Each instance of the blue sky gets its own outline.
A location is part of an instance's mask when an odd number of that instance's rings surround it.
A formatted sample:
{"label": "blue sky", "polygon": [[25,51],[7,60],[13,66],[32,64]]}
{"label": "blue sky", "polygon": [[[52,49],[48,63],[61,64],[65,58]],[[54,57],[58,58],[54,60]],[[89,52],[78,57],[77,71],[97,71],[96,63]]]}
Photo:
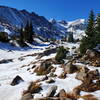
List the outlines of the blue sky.
{"label": "blue sky", "polygon": [[85,18],[85,20],[88,16],[90,10],[92,9],[96,12],[94,13],[100,13],[100,0],[0,0],[0,5],[3,5],[13,7],[19,9],[19,10],[24,9],[28,10],[28,11],[32,12],[32,11],[37,13],[38,14],[42,16],[44,16],[49,19],[52,18],[54,18],[58,20],[63,20],[61,19],[68,20],[73,20],[81,18]]}

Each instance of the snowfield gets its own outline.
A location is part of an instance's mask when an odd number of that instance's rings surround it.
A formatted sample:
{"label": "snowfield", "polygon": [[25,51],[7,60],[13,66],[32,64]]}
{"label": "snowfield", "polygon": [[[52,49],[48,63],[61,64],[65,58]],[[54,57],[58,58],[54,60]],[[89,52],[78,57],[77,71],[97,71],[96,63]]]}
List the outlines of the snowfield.
{"label": "snowfield", "polygon": [[[40,53],[47,49],[46,48],[50,47],[50,45],[40,46],[31,46],[28,48],[24,48],[24,49],[17,47],[10,46],[9,44],[0,43],[0,61],[3,60],[5,60],[11,59],[11,61],[9,60],[9,61],[4,63],[0,63],[0,100],[20,100],[23,92],[25,89],[26,91],[28,87],[30,83],[30,82],[35,81],[39,79],[41,79],[45,76],[37,76],[34,72],[33,74],[33,70],[29,71],[26,69],[34,67],[32,63],[37,62],[37,66],[40,59],[35,59],[37,58],[37,55],[33,55],[33,54],[38,53]],[[34,96],[34,98],[39,98],[46,97],[47,94],[50,87],[54,86],[58,86],[56,94],[62,89],[63,89],[67,90],[65,91],[71,93],[73,89],[78,86],[82,83],[80,80],[75,79],[76,75],[76,73],[72,74],[67,74],[67,77],[64,79],[54,78],[56,83],[48,84],[43,81],[42,80],[41,85],[43,90],[39,93],[36,93]],[[18,74],[19,76],[25,81],[17,85],[13,86],[10,85],[12,81]],[[68,43],[64,43],[63,46],[71,48],[70,49],[70,56],[73,52],[72,46],[73,48],[73,46],[77,48],[79,47],[79,44]],[[59,64],[57,65],[55,64],[52,66],[56,67],[56,71],[53,73],[56,74],[58,77],[63,71]],[[94,95],[100,100],[100,91],[96,91],[92,93],[83,92],[82,90],[81,95],[89,94],[93,94]],[[56,53],[55,53],[48,56],[43,56],[41,59],[42,60],[50,59],[51,58],[55,57]],[[80,98],[79,100],[84,100]],[[88,68],[91,68],[89,65]],[[95,68],[91,67],[94,69],[97,69]],[[99,70],[100,72],[100,68],[98,68]],[[61,45],[60,43],[59,45]]]}

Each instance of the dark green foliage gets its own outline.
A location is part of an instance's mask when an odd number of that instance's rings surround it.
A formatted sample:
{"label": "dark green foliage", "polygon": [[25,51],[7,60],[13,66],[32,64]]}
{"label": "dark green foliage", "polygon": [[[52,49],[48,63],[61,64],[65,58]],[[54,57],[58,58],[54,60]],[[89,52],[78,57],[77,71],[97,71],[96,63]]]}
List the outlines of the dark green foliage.
{"label": "dark green foliage", "polygon": [[81,54],[85,54],[85,53],[87,49],[93,49],[96,45],[96,41],[95,43],[96,38],[95,25],[95,19],[93,11],[91,11],[90,14],[88,21],[87,27],[85,32],[86,34],[86,35],[82,40],[80,46],[80,52]]}
{"label": "dark green foliage", "polygon": [[96,24],[95,31],[96,29],[96,34],[95,39],[96,37],[95,41],[96,39],[96,44],[100,44],[100,14],[98,14],[96,22],[98,22]]}
{"label": "dark green foliage", "polygon": [[96,46],[95,39],[92,37],[84,37],[81,42],[80,47],[80,52],[82,55],[85,54],[87,49],[92,49]]}
{"label": "dark green foliage", "polygon": [[0,32],[0,41],[3,42],[8,42],[9,41],[8,36],[9,35],[5,32]]}
{"label": "dark green foliage", "polygon": [[95,27],[94,29],[95,25],[95,16],[93,11],[91,9],[90,13],[87,26],[86,31],[87,32],[85,32],[87,36],[91,37],[94,36],[95,32]]}
{"label": "dark green foliage", "polygon": [[55,56],[55,60],[58,62],[63,62],[63,59],[67,58],[66,57],[66,53],[67,53],[66,49],[62,46],[61,46],[58,48],[57,55]]}
{"label": "dark green foliage", "polygon": [[20,35],[20,40],[17,42],[22,46],[26,46],[25,42],[32,43],[33,41],[33,35],[34,35],[32,23],[27,22],[26,26],[24,27],[26,28],[21,27],[20,31],[19,29]]}
{"label": "dark green foliage", "polygon": [[68,40],[68,42],[74,42],[73,33],[69,33]]}
{"label": "dark green foliage", "polygon": [[26,25],[23,33],[24,41],[31,43],[33,42],[33,33],[34,35],[32,23],[27,22],[27,24]]}

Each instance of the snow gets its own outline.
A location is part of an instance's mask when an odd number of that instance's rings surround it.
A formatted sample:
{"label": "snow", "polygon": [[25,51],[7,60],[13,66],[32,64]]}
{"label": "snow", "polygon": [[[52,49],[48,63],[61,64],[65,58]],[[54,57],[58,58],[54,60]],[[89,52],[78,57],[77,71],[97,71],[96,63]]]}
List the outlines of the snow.
{"label": "snow", "polygon": [[[27,90],[25,89],[30,85],[28,84],[32,81],[35,81],[42,78],[43,76],[39,77],[41,76],[36,76],[36,74],[32,74],[32,73],[27,71],[27,68],[31,67],[34,65],[29,65],[28,67],[28,63],[29,64],[32,62],[38,61],[36,59],[37,56],[27,56],[35,53],[43,52],[47,46],[42,46],[37,49],[28,48],[29,49],[24,48],[22,49],[18,47],[15,47],[15,48],[8,44],[2,43],[0,43],[0,60],[6,59],[10,59],[14,60],[12,62],[4,63],[0,64],[0,86],[1,84],[0,89],[0,100],[20,100],[22,93],[23,90]],[[21,84],[15,86],[11,86],[10,84],[12,81],[18,74],[24,81],[25,82],[19,83]],[[21,61],[18,59],[20,58],[22,57],[24,59]],[[24,65],[26,65],[25,67],[21,67]],[[35,48],[39,47],[37,46],[35,46]],[[42,51],[41,49],[42,47]],[[12,51],[9,51],[10,50]]]}
{"label": "snow", "polygon": [[[53,47],[47,43],[44,44],[46,45],[33,45],[27,44],[31,47],[26,48],[14,47],[9,44],[4,43],[0,43],[0,61],[4,59],[6,60],[8,59],[12,59],[12,62],[4,63],[0,64],[0,100],[20,100],[23,90],[27,90],[28,87],[30,83],[30,82],[34,81],[33,82],[39,79],[41,80],[44,76],[37,76],[36,73],[33,73],[34,71],[35,70],[30,68],[32,68],[34,64],[32,63],[37,62],[36,65],[40,64],[39,60],[44,60],[48,59],[53,58],[55,57],[56,53],[51,54],[48,56],[44,56],[40,59],[36,59],[37,57],[37,55],[33,56],[32,54],[37,53],[41,53],[45,51],[47,47],[54,48],[57,46],[63,45],[63,46],[67,48],[68,47],[70,51],[70,55],[74,54],[74,51],[76,51],[71,48],[76,47],[76,50],[79,46],[79,43],[65,43],[57,45],[53,45]],[[64,89],[67,93],[71,93],[75,87],[76,87],[82,84],[82,81],[79,80],[74,77],[76,77],[76,73],[72,74],[67,74],[67,76],[65,79],[61,79],[57,77],[51,77],[56,81],[53,83],[49,84],[44,81],[42,81],[40,82],[43,90],[38,93],[34,94],[34,98],[38,98],[47,97],[45,96],[49,93],[48,92],[52,86],[56,86],[58,87],[55,95],[62,89]],[[62,74],[63,73],[63,69],[60,64],[53,64],[52,66],[56,69],[54,73],[55,74],[58,76]],[[15,86],[12,86],[10,85],[12,81],[18,74],[19,76],[25,81]],[[100,91],[97,91],[89,93],[87,92],[81,91],[81,96],[88,94],[92,94],[98,98],[99,100],[100,98]],[[93,70],[98,69],[100,73],[100,69],[99,67],[95,67],[86,65],[80,63],[76,63],[76,65],[81,65],[79,66],[87,67],[91,70]],[[81,98],[77,100],[84,100]],[[97,80],[93,80],[94,83]],[[31,70],[27,70],[29,67],[30,69]],[[20,60],[21,59],[23,60]]]}
{"label": "snow", "polygon": [[20,85],[14,86],[7,85],[3,86],[0,86],[0,100],[20,100],[23,90],[25,90],[26,87],[26,90],[29,84],[27,83],[21,83]]}
{"label": "snow", "polygon": [[86,19],[76,19],[78,20],[70,21],[69,20],[68,25],[76,25],[81,23],[84,24],[85,20]]}

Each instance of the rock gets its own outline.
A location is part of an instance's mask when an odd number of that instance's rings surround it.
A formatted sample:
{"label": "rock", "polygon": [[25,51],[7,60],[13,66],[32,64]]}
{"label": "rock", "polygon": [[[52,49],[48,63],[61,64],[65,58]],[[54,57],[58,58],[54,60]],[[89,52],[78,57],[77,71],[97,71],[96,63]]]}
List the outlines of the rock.
{"label": "rock", "polygon": [[[82,100],[99,100],[95,96],[91,94],[85,95],[80,97],[83,98]],[[80,100],[81,100],[81,99]]]}
{"label": "rock", "polygon": [[93,50],[89,50],[89,48],[86,52],[86,55],[90,58],[92,58],[96,56],[95,52]]}
{"label": "rock", "polygon": [[48,60],[43,61],[40,66],[37,66],[34,71],[36,73],[38,74],[36,75],[45,75],[50,73],[52,68],[54,67],[50,65],[52,65],[52,60],[50,59],[46,59]]}
{"label": "rock", "polygon": [[43,77],[42,81],[48,80],[48,76],[44,76],[46,77]]}
{"label": "rock", "polygon": [[37,58],[38,59],[39,59],[44,56],[49,56],[51,54],[56,53],[57,49],[58,48],[54,48],[50,49],[48,47],[48,49],[44,51],[44,52],[39,54]]}
{"label": "rock", "polygon": [[78,72],[76,76],[76,79],[84,81],[84,77],[85,79],[87,77],[87,73],[83,72]]}
{"label": "rock", "polygon": [[49,91],[46,96],[47,97],[53,97],[55,95],[57,88],[57,86],[52,86],[49,90]]}
{"label": "rock", "polygon": [[65,97],[63,98],[67,97],[66,91],[63,89],[61,91],[60,89],[59,96],[60,97]]}
{"label": "rock", "polygon": [[31,93],[31,94],[40,92],[42,90],[41,85],[42,84],[31,82],[30,86],[29,86],[27,91]]}
{"label": "rock", "polygon": [[14,86],[24,81],[20,76],[16,76],[11,83],[12,86]]}
{"label": "rock", "polygon": [[94,71],[89,71],[88,74],[88,79],[94,80],[99,79],[99,71],[97,70],[92,70]]}
{"label": "rock", "polygon": [[70,74],[75,72],[79,70],[78,69],[75,64],[74,66],[71,61],[70,63],[67,64],[64,68],[64,72]]}
{"label": "rock", "polygon": [[90,70],[86,67],[82,66],[80,70],[80,72],[82,72],[86,73]]}
{"label": "rock", "polygon": [[80,95],[80,89],[78,89],[77,87],[73,89],[73,95],[76,97]]}
{"label": "rock", "polygon": [[13,62],[13,59],[2,59],[4,60],[0,60],[0,64],[6,63]]}
{"label": "rock", "polygon": [[54,72],[51,72],[49,75],[49,77],[56,77],[58,75],[54,74]]}
{"label": "rock", "polygon": [[59,76],[58,77],[58,78],[63,79],[67,78],[66,77],[66,73],[64,72]]}
{"label": "rock", "polygon": [[50,79],[45,82],[48,83],[54,83],[56,81],[54,80],[50,78]]}
{"label": "rock", "polygon": [[95,83],[93,82],[89,79],[85,81],[84,81],[81,85],[77,87],[80,91],[90,92],[94,92],[95,91],[100,90],[100,84]]}
{"label": "rock", "polygon": [[22,100],[32,100],[33,97],[31,93],[26,93],[28,94],[24,94],[21,99]]}
{"label": "rock", "polygon": [[73,45],[72,49],[76,49],[75,45],[74,47]]}

